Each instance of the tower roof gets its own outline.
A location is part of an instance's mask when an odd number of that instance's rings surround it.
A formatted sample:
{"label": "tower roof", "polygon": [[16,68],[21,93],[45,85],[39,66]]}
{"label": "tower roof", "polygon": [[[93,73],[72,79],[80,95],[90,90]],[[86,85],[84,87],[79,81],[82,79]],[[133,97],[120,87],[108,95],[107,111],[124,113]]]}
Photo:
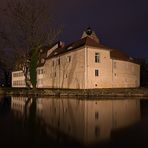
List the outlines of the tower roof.
{"label": "tower roof", "polygon": [[99,39],[94,31],[89,27],[84,31],[83,32],[83,33],[81,37],[82,38],[88,37],[94,40],[98,43],[100,43],[100,39]]}

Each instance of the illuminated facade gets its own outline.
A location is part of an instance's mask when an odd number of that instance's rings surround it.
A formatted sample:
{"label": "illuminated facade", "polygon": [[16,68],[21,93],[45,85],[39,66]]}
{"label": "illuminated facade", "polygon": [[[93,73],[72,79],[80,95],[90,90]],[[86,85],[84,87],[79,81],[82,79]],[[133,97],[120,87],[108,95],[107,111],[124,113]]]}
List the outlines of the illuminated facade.
{"label": "illuminated facade", "polygon": [[[118,50],[107,47],[101,44],[99,39],[93,31],[89,27],[82,35],[81,39],[68,45],[64,46],[62,42],[57,43],[50,48],[44,52],[44,56],[39,60],[37,71],[37,87],[42,88],[59,88],[78,89],[82,89],[105,88],[132,88],[140,86],[140,66],[131,58],[126,54]],[[17,77],[13,77],[16,72],[12,72],[12,87],[20,87],[16,82]],[[22,87],[26,87],[23,84]],[[23,79],[23,75],[21,78]],[[40,51],[43,52],[43,50]]]}

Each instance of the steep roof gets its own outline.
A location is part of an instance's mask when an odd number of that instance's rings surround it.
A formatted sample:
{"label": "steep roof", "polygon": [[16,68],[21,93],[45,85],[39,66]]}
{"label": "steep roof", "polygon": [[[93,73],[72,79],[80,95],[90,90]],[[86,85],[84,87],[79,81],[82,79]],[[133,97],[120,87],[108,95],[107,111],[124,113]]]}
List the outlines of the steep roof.
{"label": "steep roof", "polygon": [[51,51],[54,46],[56,45],[59,47],[57,48],[62,48],[64,43],[60,41],[58,41],[54,43],[49,46],[44,46],[40,48],[39,54],[37,67],[43,67],[46,61],[47,57],[48,50],[49,52],[50,50],[52,54],[52,51]]}
{"label": "steep roof", "polygon": [[126,60],[130,60],[130,58],[125,52],[117,50],[118,49],[111,49],[110,53],[110,57],[113,59]]}
{"label": "steep roof", "polygon": [[66,53],[70,51],[72,51],[81,47],[86,46],[98,47],[103,48],[107,50],[105,46],[97,43],[97,42],[92,39],[88,37],[84,37],[86,38],[83,38],[72,43],[62,48],[58,48],[52,52],[48,58],[51,58],[62,54]]}
{"label": "steep roof", "polygon": [[84,38],[81,38],[81,39],[74,42],[62,48],[58,48],[52,52],[48,58],[52,58],[58,56],[62,54],[64,54],[68,52],[73,51],[81,47],[85,46],[89,46],[93,47],[100,48],[103,50],[107,50],[110,51],[110,57],[113,59],[121,60],[125,61],[136,62],[131,58],[124,52],[120,50],[116,49],[112,49],[104,45],[99,43],[92,39],[88,36]]}

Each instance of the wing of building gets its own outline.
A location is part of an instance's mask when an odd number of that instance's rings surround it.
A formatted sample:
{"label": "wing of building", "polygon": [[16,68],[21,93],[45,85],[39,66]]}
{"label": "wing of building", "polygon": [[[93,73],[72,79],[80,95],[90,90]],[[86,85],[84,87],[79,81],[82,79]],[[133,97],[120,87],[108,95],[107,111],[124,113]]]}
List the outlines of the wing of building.
{"label": "wing of building", "polygon": [[[58,42],[54,44],[54,45],[50,47],[46,47],[46,49],[41,49],[41,55],[40,59],[38,63],[37,74],[37,88],[59,88],[78,89],[82,89],[105,88],[123,88],[140,87],[140,65],[135,62],[133,58],[130,57],[125,53],[121,51],[107,47],[101,44],[99,39],[93,31],[89,27],[83,34],[79,40],[72,43],[68,45],[64,45],[62,42]],[[25,87],[24,82],[24,77],[21,73],[21,71],[13,71],[12,74],[12,87]]]}

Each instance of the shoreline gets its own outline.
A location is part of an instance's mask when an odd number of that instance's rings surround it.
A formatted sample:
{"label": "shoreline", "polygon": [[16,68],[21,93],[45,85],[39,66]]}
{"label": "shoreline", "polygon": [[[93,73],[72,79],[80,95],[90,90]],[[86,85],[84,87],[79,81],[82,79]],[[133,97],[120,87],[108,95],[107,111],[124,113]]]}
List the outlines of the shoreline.
{"label": "shoreline", "polygon": [[0,88],[0,95],[4,95],[11,96],[9,95],[26,96],[46,96],[63,97],[80,97],[91,98],[96,97],[94,98],[105,97],[148,97],[148,88],[112,88],[94,89],[88,89],[84,90],[76,89],[58,89],[40,88],[33,90],[35,89],[19,88]]}

